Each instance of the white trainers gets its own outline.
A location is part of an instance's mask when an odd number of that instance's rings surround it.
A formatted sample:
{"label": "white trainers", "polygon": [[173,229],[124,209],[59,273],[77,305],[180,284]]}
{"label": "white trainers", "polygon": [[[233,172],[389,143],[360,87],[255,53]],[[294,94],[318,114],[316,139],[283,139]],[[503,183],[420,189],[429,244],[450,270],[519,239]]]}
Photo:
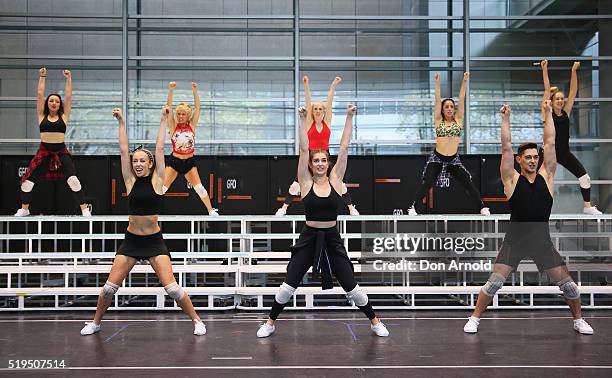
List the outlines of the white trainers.
{"label": "white trainers", "polygon": [[31,215],[30,214],[30,210],[21,208],[17,210],[17,212],[13,215],[16,217],[23,217]]}
{"label": "white trainers", "polygon": [[594,333],[593,329],[586,321],[581,318],[580,319],[574,320],[573,325],[574,330],[578,331],[580,334],[591,335]]}
{"label": "white trainers", "polygon": [[81,329],[80,334],[83,336],[90,335],[99,332],[101,328],[100,324],[97,325],[93,322],[86,322],[84,327]]}
{"label": "white trainers", "polygon": [[347,207],[349,207],[349,211],[350,215],[355,216],[359,216],[360,214],[354,205],[351,205]]}
{"label": "white trainers", "polygon": [[194,323],[194,330],[193,334],[199,336],[205,335],[206,333],[206,328],[204,323],[200,320]]}
{"label": "white trainers", "polygon": [[283,207],[280,208],[276,211],[275,216],[282,216],[286,215],[286,211],[287,212],[285,208]]}
{"label": "white trainers", "polygon": [[269,337],[275,331],[275,327],[274,325],[270,325],[266,322],[262,324],[257,332],[257,337],[262,338]]}
{"label": "white trainers", "polygon": [[408,215],[410,216],[414,216],[418,215],[418,214],[415,209],[414,206],[413,206],[408,209]]}
{"label": "white trainers", "polygon": [[473,316],[470,316],[467,322],[464,327],[464,332],[469,333],[477,333],[480,319]]}
{"label": "white trainers", "polygon": [[377,336],[382,337],[387,337],[389,336],[389,332],[385,325],[380,321],[376,325],[372,325],[371,323],[371,329]]}
{"label": "white trainers", "polygon": [[210,210],[208,214],[210,215],[208,216],[219,216],[218,211],[218,209],[214,209],[214,208]]}
{"label": "white trainers", "polygon": [[82,212],[82,216],[87,217],[91,217],[92,215],[89,209],[87,208],[81,210]]}
{"label": "white trainers", "polygon": [[480,214],[482,215],[489,216],[491,215],[490,210],[488,207],[484,207],[480,210]]}
{"label": "white trainers", "polygon": [[583,212],[584,214],[593,215],[600,215],[604,214],[602,212],[598,210],[596,206],[590,206],[592,207],[587,207],[583,208]]}

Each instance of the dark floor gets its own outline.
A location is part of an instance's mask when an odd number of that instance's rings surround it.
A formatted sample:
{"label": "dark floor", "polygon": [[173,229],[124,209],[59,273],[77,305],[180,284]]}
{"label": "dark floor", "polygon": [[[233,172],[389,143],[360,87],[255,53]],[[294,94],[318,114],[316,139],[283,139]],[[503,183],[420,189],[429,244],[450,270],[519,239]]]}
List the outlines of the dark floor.
{"label": "dark floor", "polygon": [[[363,376],[386,377],[412,376],[435,377],[462,376],[470,377],[565,376],[612,377],[612,311],[585,311],[585,319],[596,329],[593,336],[579,335],[573,330],[568,311],[539,311],[488,312],[477,335],[465,335],[462,330],[468,313],[464,311],[396,311],[379,313],[392,334],[387,338],[378,338],[371,333],[368,321],[358,312],[284,312],[277,323],[276,333],[266,339],[258,339],[255,334],[265,314],[236,312],[206,314],[205,320],[208,331],[207,335],[199,337],[192,335],[192,325],[179,313],[110,312],[105,319],[101,333],[83,338],[79,333],[85,319],[89,319],[93,314],[83,312],[9,313],[0,313],[0,376],[72,376],[111,377],[121,376],[140,377],[167,376],[263,377],[306,376],[331,377]],[[7,370],[9,360],[63,360],[68,370]]]}

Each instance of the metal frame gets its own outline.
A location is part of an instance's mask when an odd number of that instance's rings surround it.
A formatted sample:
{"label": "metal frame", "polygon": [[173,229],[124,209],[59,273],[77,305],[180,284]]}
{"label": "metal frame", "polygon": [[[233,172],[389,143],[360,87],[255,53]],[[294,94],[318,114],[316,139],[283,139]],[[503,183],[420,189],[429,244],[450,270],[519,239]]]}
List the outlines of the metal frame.
{"label": "metal frame", "polygon": [[[303,216],[278,217],[274,216],[159,216],[160,223],[181,222],[183,232],[164,234],[165,240],[186,240],[186,250],[173,253],[173,267],[179,278],[179,284],[185,286],[190,295],[197,298],[207,297],[207,306],[198,308],[209,310],[225,310],[229,309],[258,310],[266,309],[277,289],[276,284],[268,280],[265,274],[283,274],[291,253],[255,249],[255,240],[296,240],[298,227],[304,220]],[[73,310],[93,310],[94,307],[74,306],[63,306],[60,297],[96,297],[100,287],[78,285],[76,274],[105,275],[109,270],[115,252],[92,252],[92,242],[102,240],[121,240],[123,235],[119,233],[107,233],[101,225],[115,223],[111,229],[116,231],[118,222],[125,222],[128,216],[95,216],[90,218],[59,216],[47,216],[20,218],[2,216],[0,220],[0,275],[7,275],[7,287],[0,288],[0,297],[16,297],[15,307],[3,308],[0,311]],[[391,236],[402,233],[408,223],[417,223],[440,236],[452,235],[453,222],[470,223],[470,229],[461,236],[487,234],[490,239],[500,239],[499,222],[509,220],[509,215],[495,215],[487,217],[476,215],[378,216],[339,216],[339,227],[348,251],[349,258],[354,259],[356,272],[365,272],[359,261],[365,251],[359,247],[349,248],[349,241]],[[377,299],[371,298],[377,309],[468,309],[473,307],[480,286],[469,286],[470,273],[447,273],[451,284],[417,286],[410,278],[411,272],[397,272],[403,276],[401,280],[383,274],[377,279],[362,277],[362,285],[368,293],[386,297],[387,301],[403,299],[402,304],[376,306]],[[612,308],[609,304],[599,304],[598,300],[602,295],[609,303],[612,287],[592,286],[582,283],[583,272],[609,272],[612,258],[609,246],[612,241],[612,215],[597,216],[557,214],[551,216],[551,223],[568,223],[576,231],[552,232],[553,241],[558,244],[562,238],[585,238],[592,242],[596,238],[601,249],[593,251],[587,250],[570,250],[559,248],[565,259],[576,257],[579,261],[594,254],[599,259],[597,263],[570,262],[569,268],[577,274],[577,282],[588,299],[585,308]],[[562,308],[566,306],[535,303],[534,296],[544,295],[560,298],[558,287],[545,285],[535,286],[526,285],[524,273],[538,271],[534,264],[523,264],[499,294],[523,302],[516,306],[508,306],[495,299],[492,307],[500,309],[519,309]],[[133,286],[131,273],[119,291],[111,310],[178,310],[176,304],[167,299],[159,286]],[[342,309],[353,308],[352,302],[332,299],[344,293],[339,287],[323,292],[319,287],[303,286],[297,291],[290,309]],[[233,274],[222,288],[203,285],[188,286],[186,276],[193,274],[217,273]],[[43,232],[43,226],[67,222],[71,225],[86,223],[88,231],[84,234]],[[234,222],[240,225],[228,233],[202,233],[197,231],[203,222]],[[79,248],[70,243],[70,251],[59,250],[43,251],[37,240],[59,240],[80,240]],[[273,223],[289,223],[290,233],[252,232],[257,225]],[[156,297],[154,307],[123,306],[120,298],[136,297]],[[422,305],[417,302],[421,296],[457,299],[457,305]],[[227,240],[227,249],[223,252],[210,252],[201,244],[207,240]],[[41,286],[33,288],[20,285],[24,274],[41,276]],[[45,306],[27,307],[28,300],[40,297],[53,297],[52,304]],[[42,285],[43,279],[47,274],[62,275],[62,286]],[[371,230],[372,223],[380,225],[380,232],[366,231],[367,233],[348,231],[348,226],[358,224],[361,230]],[[154,273],[149,264],[135,265],[133,274]],[[14,225],[25,223],[36,230],[31,232],[14,233]],[[497,254],[496,250],[487,250],[466,258],[492,258]],[[12,252],[10,242],[26,243],[27,249],[22,252]],[[417,258],[441,258],[439,251],[421,252]],[[423,236],[422,231],[407,235]],[[226,264],[220,265],[218,259],[226,260]],[[254,264],[253,259],[261,259],[259,264]]]}

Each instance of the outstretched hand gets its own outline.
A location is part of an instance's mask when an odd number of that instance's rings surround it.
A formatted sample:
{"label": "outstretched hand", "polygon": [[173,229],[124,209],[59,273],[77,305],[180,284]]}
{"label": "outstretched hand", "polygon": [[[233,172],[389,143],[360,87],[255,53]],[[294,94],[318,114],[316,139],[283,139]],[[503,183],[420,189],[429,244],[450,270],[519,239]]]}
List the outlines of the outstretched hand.
{"label": "outstretched hand", "polygon": [[176,82],[172,81],[173,82],[169,82],[168,87],[169,90],[172,90],[176,88]]}
{"label": "outstretched hand", "polygon": [[357,106],[353,104],[348,104],[347,107],[347,115],[352,116],[356,113],[357,109]]}
{"label": "outstretched hand", "polygon": [[39,69],[39,73],[40,77],[46,77],[47,73],[47,68],[43,67]]}
{"label": "outstretched hand", "polygon": [[162,120],[166,120],[167,119],[170,112],[170,109],[168,105],[163,105],[162,109],[162,113],[161,116]]}
{"label": "outstretched hand", "polygon": [[334,85],[338,85],[342,80],[342,78],[338,76],[337,75],[334,79],[332,84]]}
{"label": "outstretched hand", "polygon": [[435,82],[439,82],[440,80],[440,75],[437,71],[434,75],[434,78]]}
{"label": "outstretched hand", "polygon": [[191,84],[192,88],[192,92],[195,92],[193,93],[197,92],[198,88],[198,84],[196,82],[192,82]]}
{"label": "outstretched hand", "polygon": [[71,71],[70,71],[66,69],[62,71],[64,77],[67,79],[71,78]]}
{"label": "outstretched hand", "polygon": [[463,76],[463,80],[465,81],[469,79],[470,73],[468,72],[464,72]]}
{"label": "outstretched hand", "polygon": [[545,59],[540,62],[541,69],[546,70],[548,67],[548,60]]}
{"label": "outstretched hand", "polygon": [[304,106],[300,106],[297,110],[300,118],[305,119],[307,115],[307,111],[305,107]]}
{"label": "outstretched hand", "polygon": [[541,106],[542,111],[546,113],[551,113],[552,111],[552,104],[551,100],[547,99],[545,100],[543,100]]}
{"label": "outstretched hand", "polygon": [[580,66],[580,62],[579,61],[575,61],[573,64],[572,69],[574,71],[578,70]]}
{"label": "outstretched hand", "polygon": [[302,80],[303,80],[304,85],[308,85],[309,83],[309,77],[306,75],[304,75]]}

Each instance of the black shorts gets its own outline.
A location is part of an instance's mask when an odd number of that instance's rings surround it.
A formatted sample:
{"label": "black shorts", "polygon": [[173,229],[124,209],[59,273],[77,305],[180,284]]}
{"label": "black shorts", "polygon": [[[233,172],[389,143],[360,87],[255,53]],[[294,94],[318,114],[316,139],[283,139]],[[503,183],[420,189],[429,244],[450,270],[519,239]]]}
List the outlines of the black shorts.
{"label": "black shorts", "polygon": [[166,255],[170,257],[170,254],[163,238],[161,231],[150,235],[136,235],[126,231],[124,240],[118,249],[116,255],[125,255],[140,260],[147,260],[152,257],[160,255]]}
{"label": "black shorts", "polygon": [[530,258],[534,261],[540,272],[553,268],[566,265],[563,259],[552,243],[548,244],[543,244],[539,246],[535,246],[527,243],[508,243],[505,240],[501,247],[494,264],[502,264],[511,266],[515,272],[522,259]]}
{"label": "black shorts", "polygon": [[193,156],[189,158],[185,159],[181,159],[174,156],[175,155],[170,155],[166,160],[166,165],[171,167],[179,173],[184,175],[197,165],[195,165],[195,160]]}

